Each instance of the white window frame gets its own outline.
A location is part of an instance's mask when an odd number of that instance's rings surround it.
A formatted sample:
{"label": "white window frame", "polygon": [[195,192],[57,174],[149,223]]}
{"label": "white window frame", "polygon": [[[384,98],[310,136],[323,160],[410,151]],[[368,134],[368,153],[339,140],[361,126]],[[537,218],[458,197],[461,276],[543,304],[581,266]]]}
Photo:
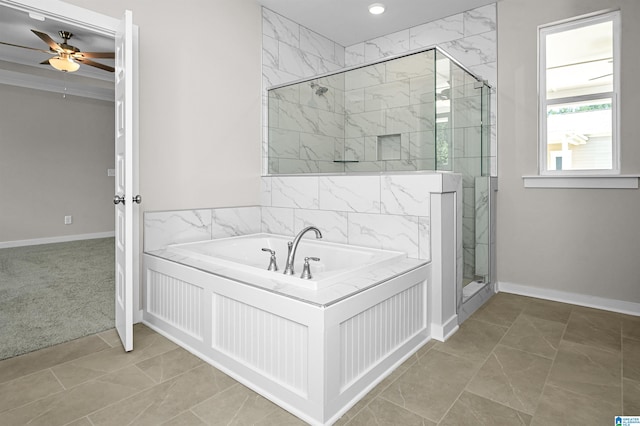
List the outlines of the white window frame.
{"label": "white window frame", "polygon": [[[620,71],[620,11],[601,13],[583,16],[549,24],[538,27],[538,115],[539,119],[538,150],[538,165],[539,175],[558,177],[569,176],[573,178],[577,176],[604,176],[620,174],[619,105]],[[547,101],[546,74],[546,39],[547,35],[608,21],[612,21],[613,41],[613,91],[604,93],[560,98]],[[548,105],[598,99],[601,98],[612,98],[612,169],[576,170],[547,170],[547,109]]]}

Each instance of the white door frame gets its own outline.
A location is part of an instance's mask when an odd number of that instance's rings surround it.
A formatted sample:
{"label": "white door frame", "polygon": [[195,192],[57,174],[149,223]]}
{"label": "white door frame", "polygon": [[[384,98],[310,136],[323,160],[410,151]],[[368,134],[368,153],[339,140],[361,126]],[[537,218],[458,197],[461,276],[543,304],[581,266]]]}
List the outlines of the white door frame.
{"label": "white door frame", "polygon": [[[120,20],[97,12],[57,0],[0,0],[0,7],[8,7],[26,12],[33,12],[58,21],[65,22],[114,39]],[[140,275],[139,224],[139,208],[134,208],[132,221],[134,225],[133,242],[132,250],[134,254],[133,265],[133,323],[142,322],[142,313],[140,301],[139,280]],[[134,93],[133,136],[134,167],[135,173],[133,177],[134,193],[138,194],[139,184],[137,172],[138,168],[137,156],[138,157],[138,71],[137,60],[133,59],[134,75],[133,89]],[[134,58],[137,58],[138,46],[138,27],[134,24],[134,35],[133,44]],[[131,194],[127,194],[128,199]]]}

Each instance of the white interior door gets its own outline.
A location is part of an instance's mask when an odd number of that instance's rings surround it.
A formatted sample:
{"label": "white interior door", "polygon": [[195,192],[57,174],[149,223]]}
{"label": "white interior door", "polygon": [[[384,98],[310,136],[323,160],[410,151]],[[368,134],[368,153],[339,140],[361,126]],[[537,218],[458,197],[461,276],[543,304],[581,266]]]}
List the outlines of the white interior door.
{"label": "white interior door", "polygon": [[115,155],[116,162],[115,205],[116,263],[116,277],[115,308],[116,328],[125,350],[130,352],[133,348],[133,336],[134,240],[134,207],[135,201],[133,148],[134,144],[133,99],[133,34],[132,13],[127,10],[116,32],[115,43]]}

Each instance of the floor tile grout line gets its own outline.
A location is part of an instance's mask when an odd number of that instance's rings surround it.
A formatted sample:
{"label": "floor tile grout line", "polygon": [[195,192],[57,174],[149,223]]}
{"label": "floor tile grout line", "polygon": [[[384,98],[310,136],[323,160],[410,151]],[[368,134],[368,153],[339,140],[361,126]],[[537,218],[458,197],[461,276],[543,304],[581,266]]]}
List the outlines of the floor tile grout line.
{"label": "floor tile grout line", "polygon": [[552,362],[542,387],[542,391],[535,405],[535,409],[533,410],[532,423],[539,406],[546,387],[549,386],[556,387],[549,383],[548,383],[551,372],[555,365],[560,349],[560,345],[563,340],[569,325],[574,308],[570,307],[571,310],[563,331],[559,340],[555,355],[552,360]]}
{"label": "floor tile grout line", "polygon": [[[58,379],[52,371],[50,371],[54,376],[58,382],[62,387],[62,389],[57,391],[29,401],[23,404],[11,407],[7,409],[0,411],[0,414],[4,414],[16,409],[21,408],[33,403],[53,396],[67,391],[67,390]],[[32,375],[36,374],[41,373],[47,370],[51,370],[51,368],[49,367],[27,375],[21,377],[8,382],[2,383],[4,384],[13,382],[15,380],[19,380]]]}
{"label": "floor tile grout line", "polygon": [[[11,382],[20,378],[29,376],[30,375],[47,370],[60,365],[83,358],[87,356],[95,354],[111,348],[107,343],[108,348],[103,348],[86,354],[76,358],[71,359],[41,368],[21,375],[9,380],[5,380],[4,382],[0,382],[0,385]],[[13,357],[0,360],[0,366],[3,362],[13,360],[17,360],[21,357],[25,357],[40,351],[49,350],[57,346],[67,345],[77,341],[81,339],[90,337],[95,335],[89,335],[82,337],[66,342],[59,343],[59,344],[48,347],[43,348],[30,352]],[[29,360],[29,364],[33,363]],[[13,361],[16,362],[22,362],[21,361]]]}
{"label": "floor tile grout line", "polygon": [[115,347],[103,337],[102,338],[102,334],[108,331],[112,330],[114,329],[110,329],[108,330],[104,330],[104,331],[97,334],[97,338],[98,337],[103,341],[111,348]]}
{"label": "floor tile grout line", "polygon": [[481,398],[483,398],[494,403],[519,413],[525,414],[532,417],[533,419],[533,414],[528,413],[522,409],[518,409],[508,405],[500,401],[498,401],[490,396],[484,395],[480,395],[475,392],[471,390],[465,389],[466,391],[475,396]]}
{"label": "floor tile grout line", "polygon": [[[131,364],[135,367],[144,375],[150,379],[154,384],[154,386],[165,382],[166,380],[164,381],[157,381],[141,368],[137,365],[141,362],[147,361],[145,360],[142,361],[138,362],[139,363]],[[173,377],[168,379],[167,380],[171,380]],[[173,376],[175,377],[179,376],[178,374],[177,376]]]}
{"label": "floor tile grout line", "polygon": [[[363,406],[351,417],[348,419],[347,424],[354,418],[359,414],[366,408],[377,398],[382,395],[383,392],[387,389],[408,371],[410,367],[414,365],[420,358],[417,359],[417,360],[408,367],[407,368],[403,373],[399,375],[386,386],[380,390],[380,392]],[[382,380],[381,380],[379,384],[383,382],[387,378],[393,374],[393,370],[389,375]],[[351,408],[355,407],[358,403],[360,401],[357,401]],[[413,354],[417,356],[417,351]],[[378,385],[377,385],[371,390],[375,389]],[[413,355],[409,358],[409,359],[413,357]],[[349,410],[345,413],[346,414]]]}
{"label": "floor tile grout line", "polygon": [[53,367],[51,367],[48,369],[60,385],[61,386],[63,390],[67,390],[67,388],[58,377],[53,370]]}
{"label": "floor tile grout line", "polygon": [[[478,395],[474,392],[468,389],[469,384],[476,378],[482,368],[493,354],[495,350],[505,337],[510,331],[517,320],[524,312],[524,307],[520,312],[515,318],[509,326],[498,342],[494,346],[487,356],[481,363],[479,367],[465,385],[462,390],[451,405],[445,414],[439,421],[438,423],[444,419],[453,406],[459,399],[463,392],[467,391],[479,397],[481,397],[501,405],[507,407],[516,411],[521,411],[500,402],[485,396]],[[502,346],[509,347],[504,345]]]}
{"label": "floor tile grout line", "polygon": [[94,425],[94,424],[87,416],[84,416],[80,417],[64,424],[63,426],[68,426],[82,419],[86,419],[89,423],[90,425]]}
{"label": "floor tile grout line", "polygon": [[[388,383],[385,387],[380,390],[380,392],[362,407],[355,413],[346,421],[345,426],[354,418],[362,412],[366,408],[387,389],[401,377],[415,364],[423,357],[431,351],[436,345],[431,345],[422,356],[418,356],[418,352],[422,349],[422,347],[429,344],[432,339],[431,339],[422,346],[410,357],[401,364],[401,366],[409,360],[415,356],[416,360],[408,367],[406,369],[403,373],[398,375],[395,379]],[[381,380],[379,384],[381,383],[393,374],[397,369],[397,368],[388,375],[388,376]],[[352,408],[356,406],[358,402],[357,401]],[[386,398],[381,398],[389,402]],[[348,410],[345,415],[350,411]],[[423,416],[419,416],[423,418]],[[398,404],[393,404],[396,405]],[[413,413],[416,414],[418,413]]]}
{"label": "floor tile grout line", "polygon": [[[438,424],[439,422],[418,413],[417,413],[409,408],[401,406],[393,401],[390,400],[381,395],[379,395],[375,397],[379,398],[389,403],[418,416],[419,417],[435,423]],[[354,418],[356,417],[354,416],[350,421]],[[369,405],[368,403],[367,406]]]}
{"label": "floor tile grout line", "polygon": [[[154,383],[152,385],[130,395],[126,397],[113,402],[90,413],[86,414],[86,416],[90,421],[90,416],[100,411],[116,405],[126,400],[130,399],[139,395],[157,386],[162,385],[171,380],[177,379],[179,377],[195,369],[204,365],[208,365],[212,368],[216,368],[208,364],[204,363],[198,365],[175,376],[163,382],[157,383],[153,379],[149,379]],[[135,367],[144,373],[136,364],[131,364],[114,371],[115,372],[119,371],[123,369],[131,367]],[[217,395],[220,391],[211,396]],[[222,373],[226,375],[226,373],[220,372]],[[149,376],[145,374],[147,377]]]}
{"label": "floor tile grout line", "polygon": [[[444,419],[453,406],[459,399],[459,398],[466,389],[468,385],[475,377],[494,351],[496,347],[508,332],[513,324],[513,323],[508,327],[491,323],[484,322],[493,326],[497,326],[507,329],[501,338],[494,346],[484,360],[478,362],[479,366],[470,379],[465,384],[460,392],[439,420],[435,420],[423,416],[406,407],[403,407],[385,398],[380,394],[376,396],[381,398],[388,402],[393,404],[421,417],[438,424]],[[446,355],[455,357],[462,360],[469,361],[469,359],[455,354],[441,351],[434,345],[422,356],[424,357],[431,351],[435,350]],[[397,380],[407,372],[405,372],[396,379]],[[447,341],[439,343],[445,345]],[[468,318],[471,319],[473,315]]]}
{"label": "floor tile grout line", "polygon": [[[175,349],[175,347],[164,352],[159,353],[148,357],[139,359],[135,362],[129,363],[121,367],[111,371],[106,371],[96,376],[82,382],[80,382],[72,386],[68,387],[61,383],[66,390],[70,390],[76,387],[101,378],[107,375],[128,367],[132,366],[136,366],[140,363],[163,355]],[[100,351],[72,360],[68,361],[49,367],[55,376],[54,368],[75,362],[83,359],[90,356],[93,356],[104,351]],[[141,371],[155,383],[156,381],[138,367],[139,370]],[[104,349],[106,350],[110,349],[114,349],[114,347]]]}
{"label": "floor tile grout line", "polygon": [[203,404],[219,395],[228,391],[235,387],[245,387],[245,388],[268,401],[278,408],[288,412],[288,411],[284,409],[267,398],[264,397],[252,389],[247,387],[241,383],[232,378],[236,382],[228,387],[217,392],[204,400],[201,401],[194,405],[192,405],[186,410],[181,413],[181,414],[188,411],[192,413],[196,417],[204,423],[209,424],[208,422],[194,411],[195,408]]}
{"label": "floor tile grout line", "polygon": [[[160,385],[153,380],[152,379],[153,385],[149,386],[123,398],[113,402],[105,406],[99,408],[91,412],[84,415],[83,417],[87,417],[88,420],[93,424],[90,418],[90,416],[100,411],[113,406],[123,401],[138,395],[154,387]],[[136,367],[138,370],[143,371],[134,364],[130,364],[115,370],[110,373],[105,374],[82,383],[83,384],[91,382],[101,378],[108,374],[114,373],[130,367]],[[75,420],[83,418],[81,417]]]}
{"label": "floor tile grout line", "polygon": [[149,408],[155,404],[155,401],[152,401],[142,410],[127,423],[127,426],[134,424],[135,424],[136,420],[140,418]]}
{"label": "floor tile grout line", "polygon": [[[208,424],[208,423],[205,419],[200,416],[193,410],[194,408],[202,403],[204,403],[204,401],[203,401],[200,403],[195,405],[188,408],[185,412],[189,412],[193,415],[198,419],[203,422],[203,423]],[[207,400],[211,398],[212,397],[208,398],[207,399]]]}

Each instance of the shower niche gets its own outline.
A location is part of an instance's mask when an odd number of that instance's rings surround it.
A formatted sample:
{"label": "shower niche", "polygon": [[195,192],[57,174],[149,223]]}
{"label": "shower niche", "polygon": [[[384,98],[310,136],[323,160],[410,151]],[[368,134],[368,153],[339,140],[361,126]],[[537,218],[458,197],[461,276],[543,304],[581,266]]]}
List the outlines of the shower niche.
{"label": "shower niche", "polygon": [[423,171],[450,171],[463,175],[462,210],[462,244],[464,297],[468,298],[490,281],[490,165],[494,155],[490,150],[490,86],[437,47],[268,89],[268,122],[265,166],[268,174],[344,173],[348,174]]}

